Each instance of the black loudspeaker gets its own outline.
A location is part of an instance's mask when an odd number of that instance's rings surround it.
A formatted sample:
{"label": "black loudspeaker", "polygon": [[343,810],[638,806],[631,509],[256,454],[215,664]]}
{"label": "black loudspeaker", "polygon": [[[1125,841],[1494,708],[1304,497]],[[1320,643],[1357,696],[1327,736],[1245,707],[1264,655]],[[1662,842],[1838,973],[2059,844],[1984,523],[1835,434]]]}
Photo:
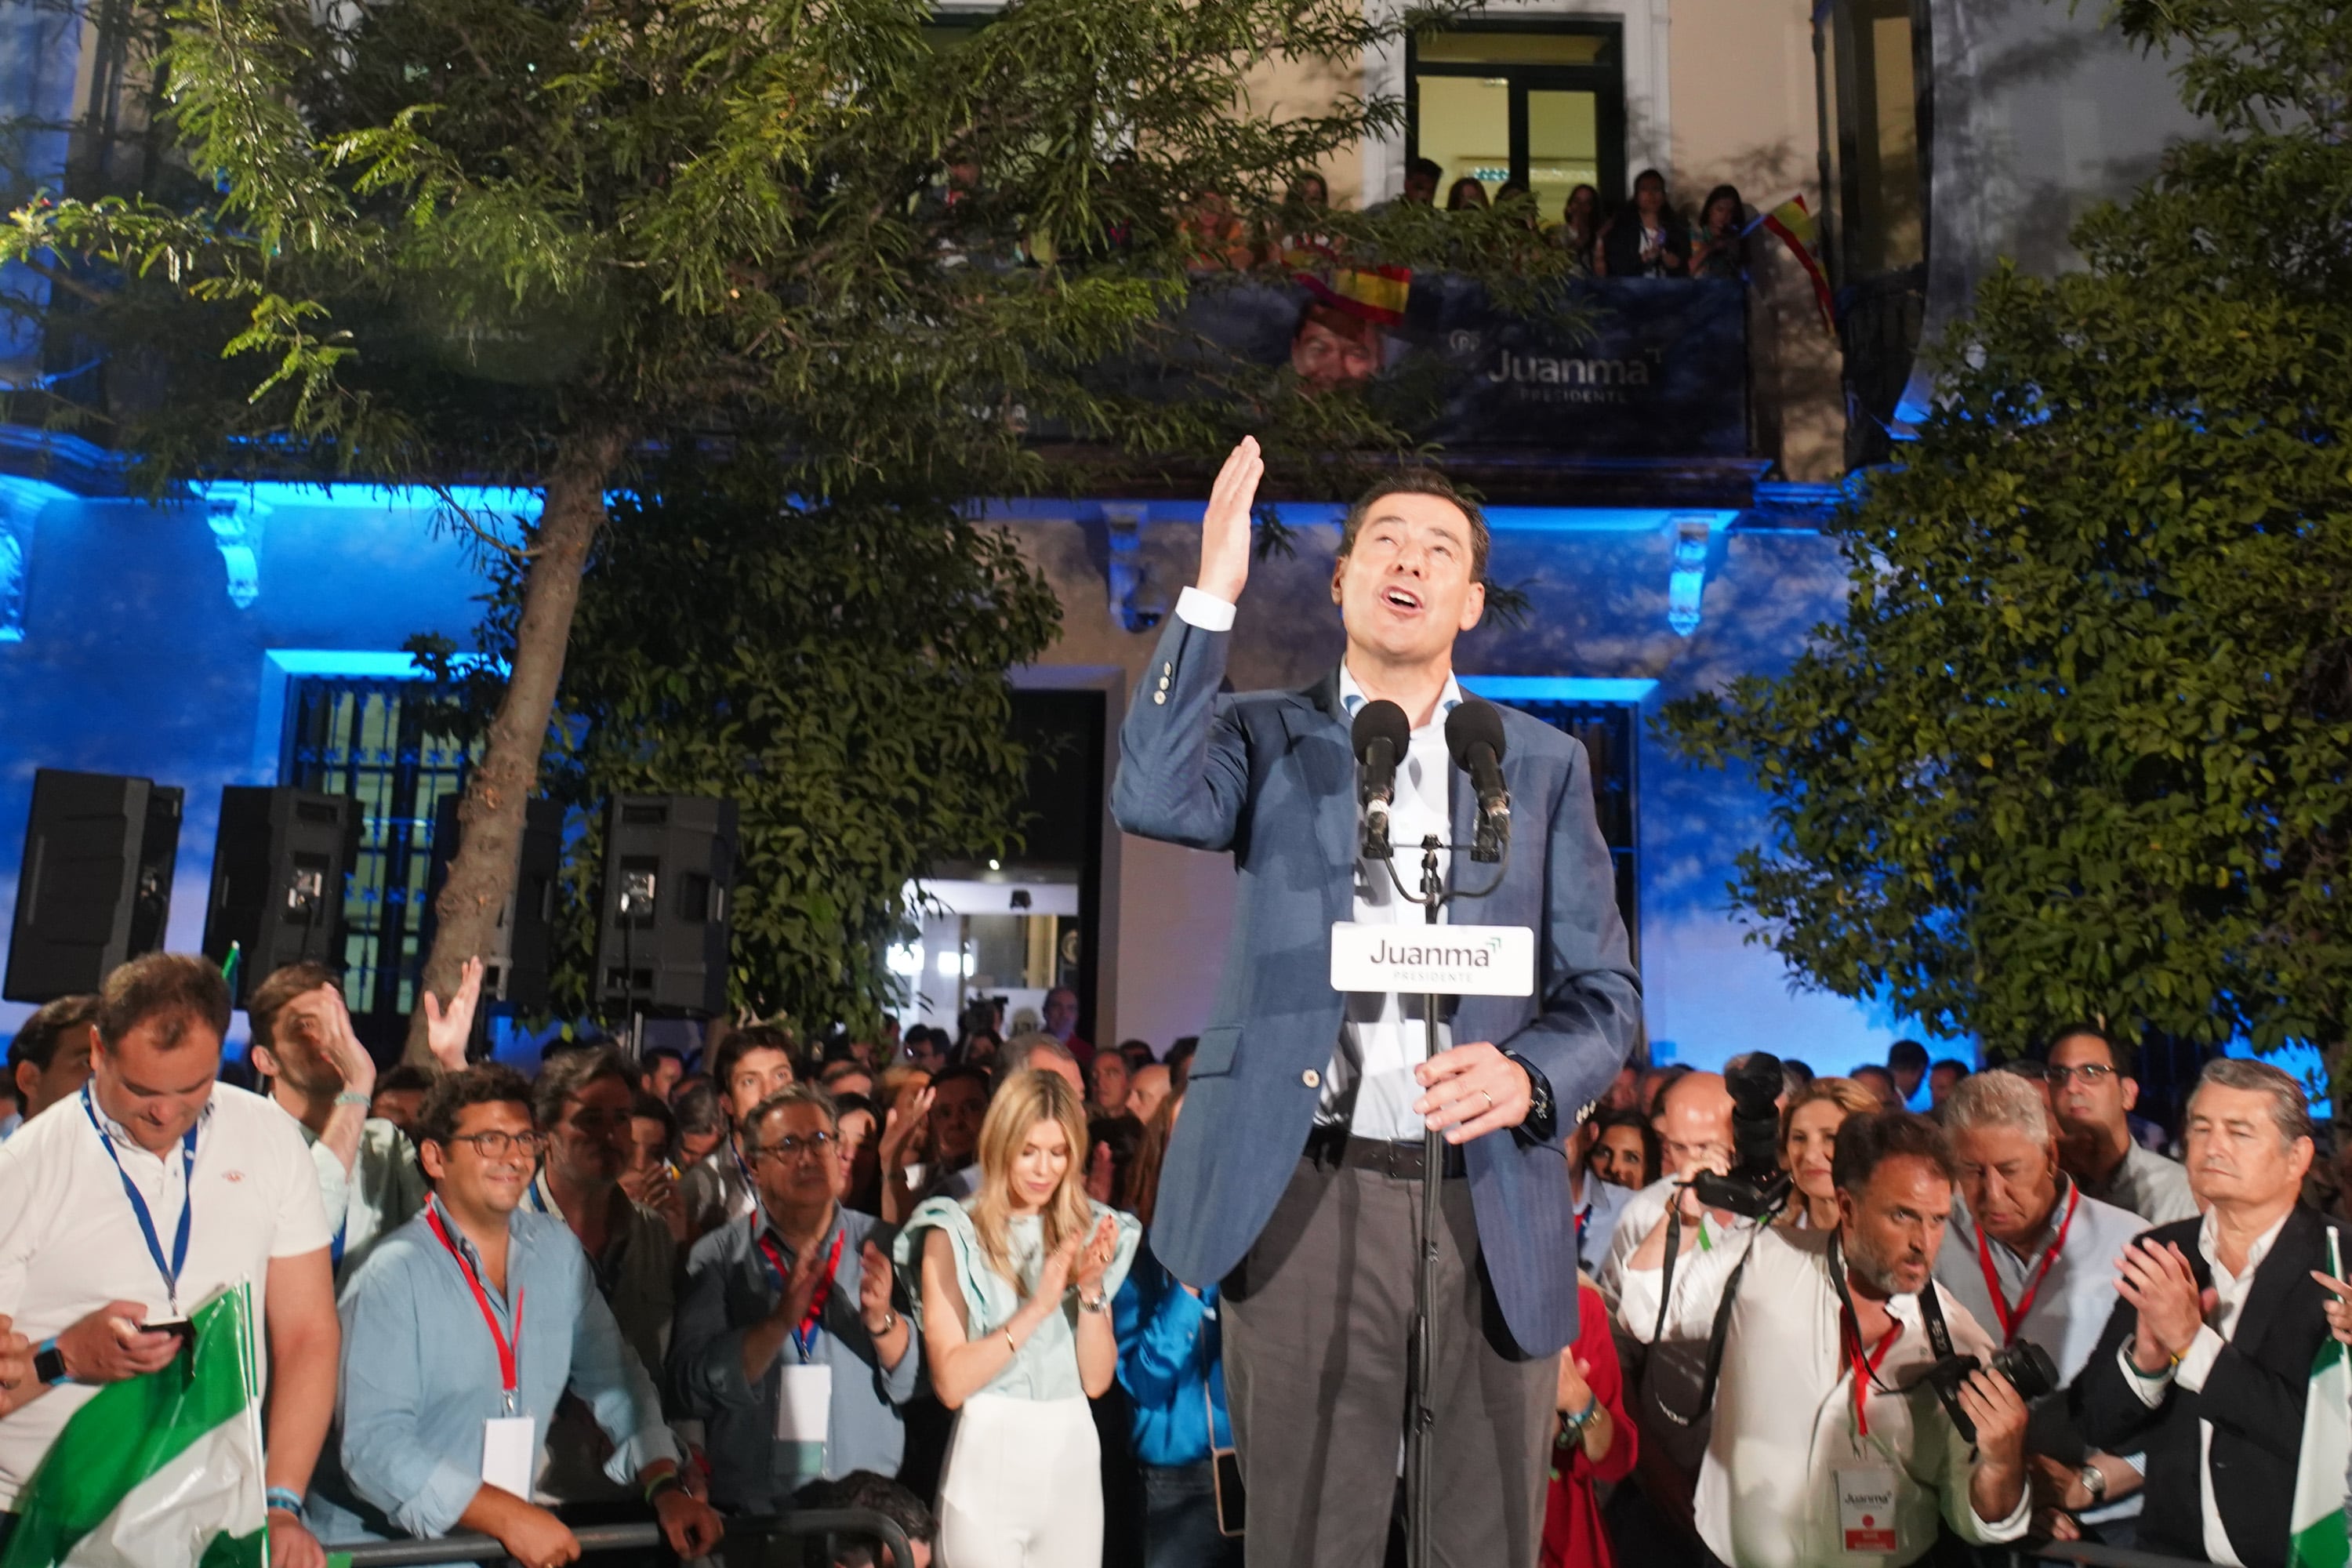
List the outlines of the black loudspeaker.
{"label": "black loudspeaker", "polygon": [[[500,918],[492,952],[485,953],[484,997],[505,1002],[520,1012],[544,1012],[549,1003],[555,891],[562,858],[563,811],[560,803],[543,798],[528,799],[514,891]],[[422,926],[424,947],[430,950],[437,925],[437,900],[460,842],[457,812],[461,795],[444,795],[436,815],[431,891]]]}
{"label": "black loudspeaker", "polygon": [[184,791],[140,778],[44,769],[37,771],[21,866],[6,971],[0,994],[12,1001],[42,1004],[64,995],[97,992],[107,973],[123,962],[162,947],[167,922]]}
{"label": "black loudspeaker", "polygon": [[338,972],[344,966],[344,881],[357,857],[361,822],[358,802],[351,796],[324,795],[289,787],[231,786],[224,787],[202,949],[215,962],[225,962],[233,942],[243,948],[236,980],[236,1002],[240,1005],[258,983],[279,967],[307,960]]}
{"label": "black loudspeaker", "polygon": [[730,942],[729,905],[736,856],[738,812],[733,801],[709,797],[616,795],[608,803],[599,904],[594,997],[599,1007],[614,1014],[646,1012],[711,1016],[726,1011]]}

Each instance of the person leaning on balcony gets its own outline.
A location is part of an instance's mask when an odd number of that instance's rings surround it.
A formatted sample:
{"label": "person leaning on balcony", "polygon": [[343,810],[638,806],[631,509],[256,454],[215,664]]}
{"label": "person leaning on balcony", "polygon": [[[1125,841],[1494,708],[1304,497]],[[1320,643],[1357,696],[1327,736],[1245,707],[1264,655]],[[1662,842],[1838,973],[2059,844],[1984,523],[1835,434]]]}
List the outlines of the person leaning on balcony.
{"label": "person leaning on balcony", "polygon": [[1637,175],[1633,199],[1612,218],[1601,236],[1598,270],[1608,277],[1622,278],[1688,276],[1690,242],[1687,227],[1670,203],[1664,175],[1654,168]]}
{"label": "person leaning on balcony", "polygon": [[1745,232],[1746,210],[1738,189],[1730,184],[1720,184],[1709,192],[1701,208],[1689,257],[1689,272],[1695,278],[1744,280],[1750,262]]}

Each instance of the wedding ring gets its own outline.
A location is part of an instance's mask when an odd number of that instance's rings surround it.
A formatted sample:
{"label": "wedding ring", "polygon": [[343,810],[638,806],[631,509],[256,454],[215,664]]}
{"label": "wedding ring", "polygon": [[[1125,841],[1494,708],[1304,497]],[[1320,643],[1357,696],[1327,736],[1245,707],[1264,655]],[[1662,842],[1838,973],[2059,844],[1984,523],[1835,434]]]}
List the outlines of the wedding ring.
{"label": "wedding ring", "polygon": [[1495,1108],[1496,1102],[1490,1091],[1480,1090],[1486,1101],[1486,1109],[1490,1111]]}

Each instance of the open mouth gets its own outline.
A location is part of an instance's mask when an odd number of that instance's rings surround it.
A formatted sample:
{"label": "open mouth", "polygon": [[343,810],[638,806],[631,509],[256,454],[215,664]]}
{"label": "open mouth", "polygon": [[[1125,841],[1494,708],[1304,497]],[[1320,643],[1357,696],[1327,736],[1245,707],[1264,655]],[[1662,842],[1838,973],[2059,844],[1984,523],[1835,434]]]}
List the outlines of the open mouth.
{"label": "open mouth", "polygon": [[1418,612],[1423,606],[1419,596],[1409,589],[1399,586],[1390,586],[1382,591],[1381,597],[1388,605],[1403,613]]}

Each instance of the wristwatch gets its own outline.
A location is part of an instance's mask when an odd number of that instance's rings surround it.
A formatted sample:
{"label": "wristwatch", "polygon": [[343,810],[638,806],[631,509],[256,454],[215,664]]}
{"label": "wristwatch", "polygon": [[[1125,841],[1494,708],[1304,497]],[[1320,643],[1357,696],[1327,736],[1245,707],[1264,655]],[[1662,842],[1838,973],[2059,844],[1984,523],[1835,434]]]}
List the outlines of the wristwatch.
{"label": "wristwatch", "polygon": [[1529,1110],[1517,1131],[1535,1142],[1548,1142],[1556,1130],[1557,1108],[1549,1080],[1531,1062],[1517,1053],[1504,1051],[1502,1055],[1527,1073],[1530,1088]]}
{"label": "wristwatch", "polygon": [[2086,1463],[2081,1471],[2080,1481],[2090,1500],[2088,1506],[2095,1508],[2103,1504],[2105,1500],[2107,1483],[2104,1472],[2095,1464]]}
{"label": "wristwatch", "polygon": [[35,1377],[44,1385],[55,1386],[75,1381],[67,1369],[56,1338],[51,1338],[38,1346],[34,1360]]}
{"label": "wristwatch", "polygon": [[899,1321],[898,1314],[892,1310],[886,1309],[885,1322],[879,1329],[867,1327],[869,1337],[877,1338],[887,1335],[895,1330]]}
{"label": "wristwatch", "polygon": [[1098,1293],[1091,1301],[1081,1292],[1077,1300],[1081,1311],[1091,1314],[1099,1314],[1108,1310],[1109,1306],[1109,1299],[1107,1291]]}

